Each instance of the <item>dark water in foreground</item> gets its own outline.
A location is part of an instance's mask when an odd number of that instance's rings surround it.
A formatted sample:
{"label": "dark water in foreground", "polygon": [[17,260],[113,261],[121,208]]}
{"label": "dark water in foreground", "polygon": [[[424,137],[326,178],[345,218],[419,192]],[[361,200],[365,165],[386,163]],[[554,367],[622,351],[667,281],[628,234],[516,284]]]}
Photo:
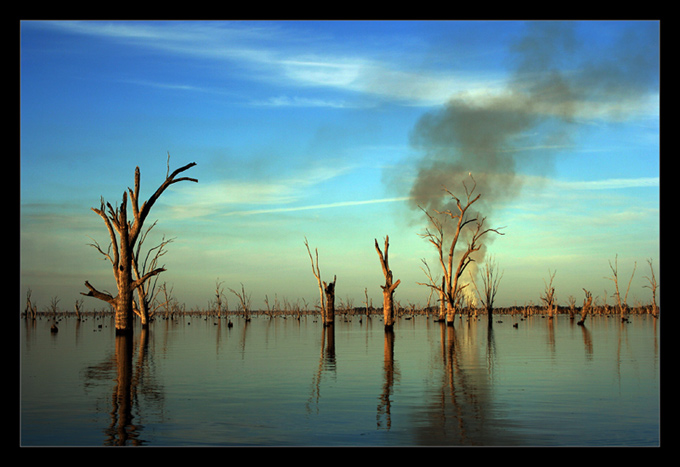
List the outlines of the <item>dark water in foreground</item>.
{"label": "dark water in foreground", "polygon": [[21,446],[427,446],[658,446],[660,442],[660,322],[650,317],[631,317],[628,324],[615,318],[589,317],[584,328],[562,315],[552,323],[546,318],[500,316],[489,333],[485,317],[479,321],[457,320],[453,330],[424,317],[398,320],[392,335],[386,334],[379,318],[354,317],[349,323],[337,316],[334,328],[326,330],[312,317],[297,319],[254,317],[250,323],[233,317],[234,327],[228,328],[225,320],[183,317],[176,322],[157,320],[146,335],[137,328],[132,340],[116,337],[111,319],[61,320],[58,334],[50,334],[50,320],[21,321]]}

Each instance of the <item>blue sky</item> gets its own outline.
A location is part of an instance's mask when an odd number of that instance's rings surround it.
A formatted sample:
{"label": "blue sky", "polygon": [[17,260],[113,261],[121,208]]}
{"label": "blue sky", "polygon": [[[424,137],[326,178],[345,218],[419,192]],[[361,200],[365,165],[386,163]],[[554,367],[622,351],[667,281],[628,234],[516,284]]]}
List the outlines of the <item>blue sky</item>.
{"label": "blue sky", "polygon": [[[303,239],[319,251],[319,265],[324,281],[337,275],[337,298],[361,307],[366,287],[375,306],[381,305],[383,276],[373,244],[390,236],[390,266],[401,283],[394,297],[404,305],[426,303],[422,258],[437,272],[434,249],[418,235],[426,225],[418,206],[434,206],[442,186],[461,194],[463,174],[473,173],[483,198],[479,208],[489,227],[503,227],[504,235],[489,239],[484,259],[493,257],[504,274],[496,300],[499,306],[540,302],[546,279],[554,271],[557,300],[566,305],[571,294],[581,303],[585,287],[599,298],[614,291],[609,264],[617,256],[623,289],[638,262],[628,301],[650,301],[648,258],[660,283],[659,22],[372,21],[92,22],[21,22],[20,210],[21,222],[21,304],[29,286],[40,310],[56,296],[62,309],[72,309],[87,279],[98,289],[115,290],[109,264],[89,244],[93,238],[105,246],[109,239],[102,220],[91,210],[101,199],[120,204],[123,190],[132,185],[135,166],[140,166],[142,198],[147,199],[165,178],[168,152],[172,169],[196,162],[186,175],[199,179],[199,184],[182,182],[166,191],[150,214],[156,242],[163,236],[174,239],[163,259],[167,270],[161,277],[188,308],[207,308],[217,281],[223,282],[231,310],[236,308],[236,297],[227,291],[243,283],[255,307],[264,307],[264,298],[317,303],[318,293]],[[85,307],[101,309],[105,303],[87,297]]]}

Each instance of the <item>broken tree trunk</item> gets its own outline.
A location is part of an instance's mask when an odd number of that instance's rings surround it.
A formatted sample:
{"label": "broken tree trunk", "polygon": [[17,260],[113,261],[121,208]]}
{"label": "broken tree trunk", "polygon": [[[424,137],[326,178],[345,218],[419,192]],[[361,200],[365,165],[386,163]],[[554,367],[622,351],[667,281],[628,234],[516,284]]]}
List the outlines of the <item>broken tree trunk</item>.
{"label": "broken tree trunk", "polygon": [[586,319],[592,303],[592,294],[588,291],[585,289],[583,289],[585,293],[586,297],[584,300],[584,302],[581,314],[581,319],[576,323],[579,325],[584,325]]}
{"label": "broken tree trunk", "polygon": [[381,287],[383,291],[383,305],[384,325],[386,330],[392,329],[394,325],[395,319],[393,296],[394,292],[400,283],[400,279],[393,283],[393,274],[389,266],[388,254],[389,244],[389,237],[385,236],[384,253],[381,251],[376,238],[375,241],[375,247],[378,254],[385,279],[385,285]]}
{"label": "broken tree trunk", "polygon": [[324,289],[326,298],[325,313],[324,317],[323,322],[324,327],[334,325],[334,306],[335,292],[336,276],[334,276],[334,280],[330,283],[323,282]]}

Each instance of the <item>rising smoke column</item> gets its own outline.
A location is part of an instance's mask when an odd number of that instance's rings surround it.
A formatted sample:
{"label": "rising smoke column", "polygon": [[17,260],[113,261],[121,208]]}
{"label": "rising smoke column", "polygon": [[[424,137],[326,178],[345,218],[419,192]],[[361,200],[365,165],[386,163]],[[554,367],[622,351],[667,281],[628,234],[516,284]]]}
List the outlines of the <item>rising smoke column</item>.
{"label": "rising smoke column", "polygon": [[582,24],[577,22],[528,22],[525,35],[512,45],[509,51],[514,68],[506,87],[501,92],[485,97],[461,94],[452,97],[443,107],[422,116],[412,131],[411,137],[412,145],[421,155],[409,193],[411,208],[418,208],[457,211],[441,188],[446,187],[460,197],[465,195],[462,183],[471,172],[477,183],[475,192],[483,194],[474,207],[491,221],[493,212],[511,202],[521,192],[522,178],[518,169],[535,163],[549,169],[558,149],[566,147],[584,119],[624,119],[637,114],[650,96],[658,93],[659,51],[658,24],[650,22],[633,23],[616,38],[596,43],[577,39],[576,30]]}

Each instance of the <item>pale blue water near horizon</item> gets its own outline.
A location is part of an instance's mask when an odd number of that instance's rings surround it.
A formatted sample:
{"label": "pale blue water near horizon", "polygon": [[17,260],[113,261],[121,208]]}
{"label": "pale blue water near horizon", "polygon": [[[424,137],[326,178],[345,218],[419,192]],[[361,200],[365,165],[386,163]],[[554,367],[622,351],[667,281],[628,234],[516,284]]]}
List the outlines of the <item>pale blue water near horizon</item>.
{"label": "pale blue water near horizon", "polygon": [[50,333],[51,320],[20,321],[21,362],[20,441],[22,446],[262,446],[660,446],[660,320],[647,316],[631,316],[628,324],[617,318],[589,317],[584,328],[562,314],[553,321],[537,316],[520,321],[520,316],[503,315],[488,329],[486,318],[457,320],[453,329],[422,316],[398,320],[393,333],[386,333],[379,317],[337,317],[335,326],[325,329],[315,317],[290,318],[257,316],[249,322],[231,316],[235,326],[228,328],[225,319],[184,316],[174,321],[157,319],[146,334],[137,328],[131,341],[116,337],[111,317],[78,322],[74,317],[60,320],[58,334]]}

